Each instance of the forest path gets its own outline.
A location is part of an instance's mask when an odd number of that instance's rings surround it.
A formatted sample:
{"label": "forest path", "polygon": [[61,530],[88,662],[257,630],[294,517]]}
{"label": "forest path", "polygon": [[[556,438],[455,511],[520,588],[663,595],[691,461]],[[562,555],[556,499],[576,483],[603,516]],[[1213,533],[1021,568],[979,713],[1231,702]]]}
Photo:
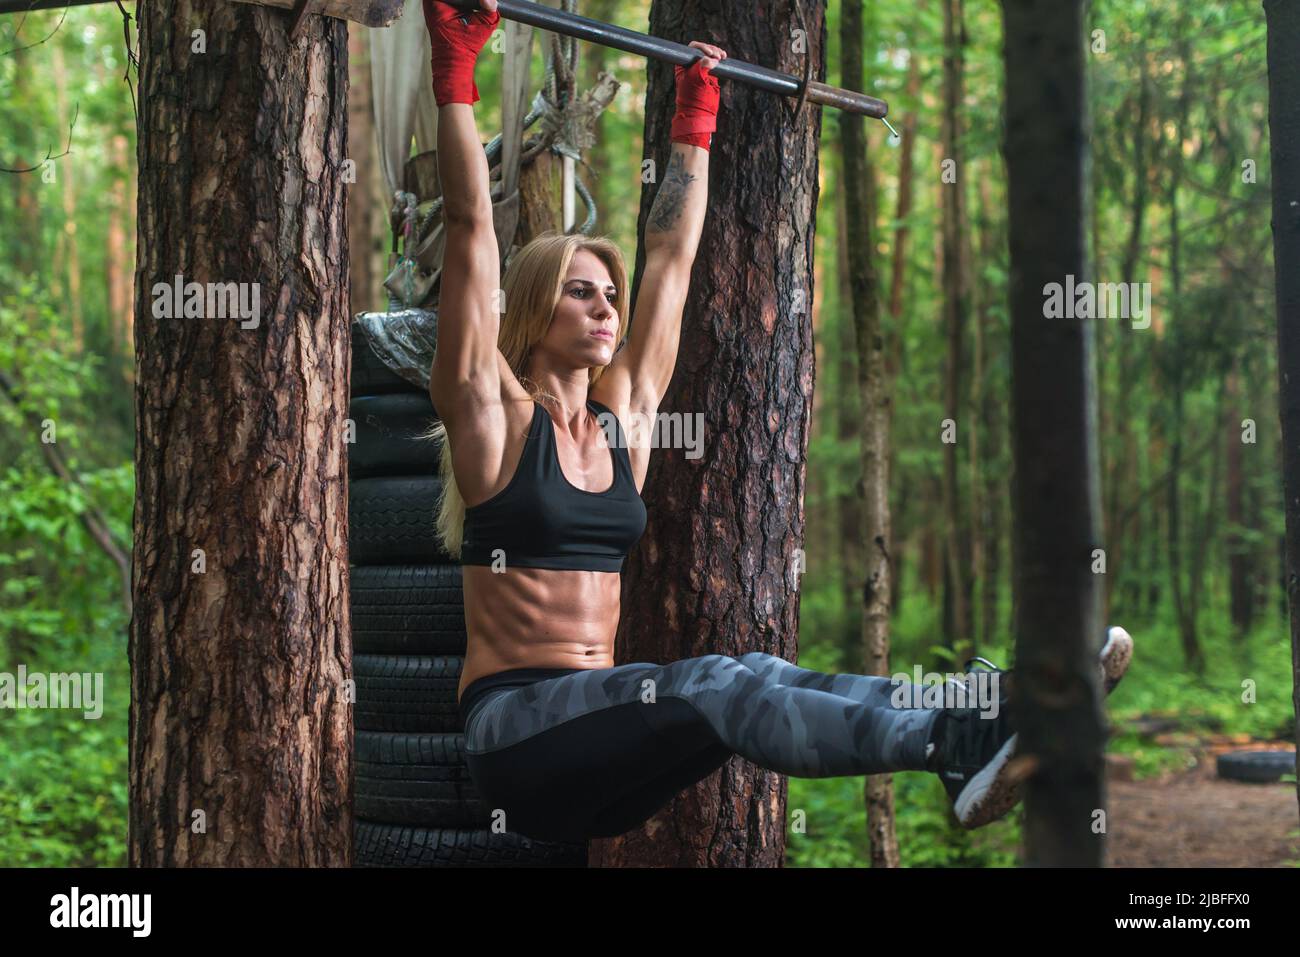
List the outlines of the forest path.
{"label": "forest path", "polygon": [[[1300,859],[1300,816],[1294,783],[1255,784],[1221,779],[1216,774],[1216,755],[1225,751],[1248,749],[1239,744],[1207,740],[1191,749],[1197,760],[1196,767],[1138,781],[1122,780],[1122,765],[1113,765],[1108,787],[1108,865],[1114,867],[1287,867]],[[1290,742],[1254,743],[1249,748],[1288,749]]]}

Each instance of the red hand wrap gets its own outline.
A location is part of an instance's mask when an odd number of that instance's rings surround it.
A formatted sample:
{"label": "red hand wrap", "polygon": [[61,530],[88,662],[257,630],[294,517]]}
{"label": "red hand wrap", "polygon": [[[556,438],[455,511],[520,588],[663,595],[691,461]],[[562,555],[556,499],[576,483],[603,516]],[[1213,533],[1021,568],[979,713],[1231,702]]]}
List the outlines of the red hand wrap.
{"label": "red hand wrap", "polygon": [[[480,98],[473,76],[475,64],[479,53],[501,20],[499,12],[486,13],[480,10],[466,13],[438,0],[423,0],[423,11],[430,38],[433,85],[436,103],[440,107],[448,103],[476,103]],[[460,21],[463,16],[468,23]]]}
{"label": "red hand wrap", "polygon": [[701,147],[708,151],[710,147],[710,134],[715,131],[720,99],[720,88],[717,80],[704,66],[703,58],[696,60],[688,69],[677,64],[675,71],[677,80],[676,97],[676,112],[671,123],[670,136],[671,140]]}

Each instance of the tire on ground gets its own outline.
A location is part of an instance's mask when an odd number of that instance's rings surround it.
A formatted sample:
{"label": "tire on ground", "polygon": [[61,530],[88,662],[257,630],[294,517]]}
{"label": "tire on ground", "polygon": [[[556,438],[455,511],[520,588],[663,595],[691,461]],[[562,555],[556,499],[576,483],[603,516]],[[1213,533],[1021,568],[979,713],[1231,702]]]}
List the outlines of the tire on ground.
{"label": "tire on ground", "polygon": [[1276,782],[1285,774],[1296,772],[1296,751],[1271,750],[1269,751],[1240,751],[1224,753],[1217,757],[1216,764],[1218,776],[1227,779],[1247,782],[1266,783]]}

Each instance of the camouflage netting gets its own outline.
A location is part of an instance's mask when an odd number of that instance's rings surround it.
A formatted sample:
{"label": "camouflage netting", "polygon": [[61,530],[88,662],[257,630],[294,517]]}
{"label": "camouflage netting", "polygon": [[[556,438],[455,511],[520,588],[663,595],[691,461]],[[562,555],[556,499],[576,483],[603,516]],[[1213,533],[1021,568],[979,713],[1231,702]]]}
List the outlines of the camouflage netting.
{"label": "camouflage netting", "polygon": [[[432,96],[429,43],[420,0],[408,0],[403,16],[386,28],[370,30],[375,118],[383,174],[394,203],[389,215],[393,231],[392,269],[383,284],[389,293],[389,312],[359,314],[356,319],[374,353],[395,373],[426,390],[436,342],[436,309],[444,246],[441,206],[429,169],[436,168],[437,108]],[[608,74],[582,96],[575,95],[579,42],[548,32],[543,90],[527,101],[533,28],[503,18],[502,131],[486,146],[494,221],[503,273],[518,246],[520,170],[533,156],[545,149],[581,163],[582,152],[594,144],[595,121],[617,93],[618,82]],[[570,230],[590,235],[597,221],[594,199],[575,172],[570,186],[586,205],[587,219]],[[541,0],[551,6],[576,13],[577,0]],[[539,131],[525,143],[524,132],[540,120]],[[408,158],[412,136],[416,142],[416,155]]]}

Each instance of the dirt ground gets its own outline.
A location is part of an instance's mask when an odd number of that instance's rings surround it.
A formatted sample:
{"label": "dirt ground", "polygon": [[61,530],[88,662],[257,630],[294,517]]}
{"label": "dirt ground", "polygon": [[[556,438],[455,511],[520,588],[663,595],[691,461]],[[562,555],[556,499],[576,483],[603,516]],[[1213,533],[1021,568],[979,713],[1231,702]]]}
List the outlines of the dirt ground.
{"label": "dirt ground", "polygon": [[[1125,767],[1113,766],[1108,785],[1108,864],[1115,867],[1282,867],[1300,858],[1300,838],[1294,836],[1300,824],[1294,783],[1254,784],[1219,779],[1215,772],[1215,756],[1222,751],[1244,749],[1242,744],[1197,747],[1192,750],[1198,759],[1196,768],[1141,781],[1123,780]],[[1255,745],[1246,748],[1288,748],[1287,742]]]}

